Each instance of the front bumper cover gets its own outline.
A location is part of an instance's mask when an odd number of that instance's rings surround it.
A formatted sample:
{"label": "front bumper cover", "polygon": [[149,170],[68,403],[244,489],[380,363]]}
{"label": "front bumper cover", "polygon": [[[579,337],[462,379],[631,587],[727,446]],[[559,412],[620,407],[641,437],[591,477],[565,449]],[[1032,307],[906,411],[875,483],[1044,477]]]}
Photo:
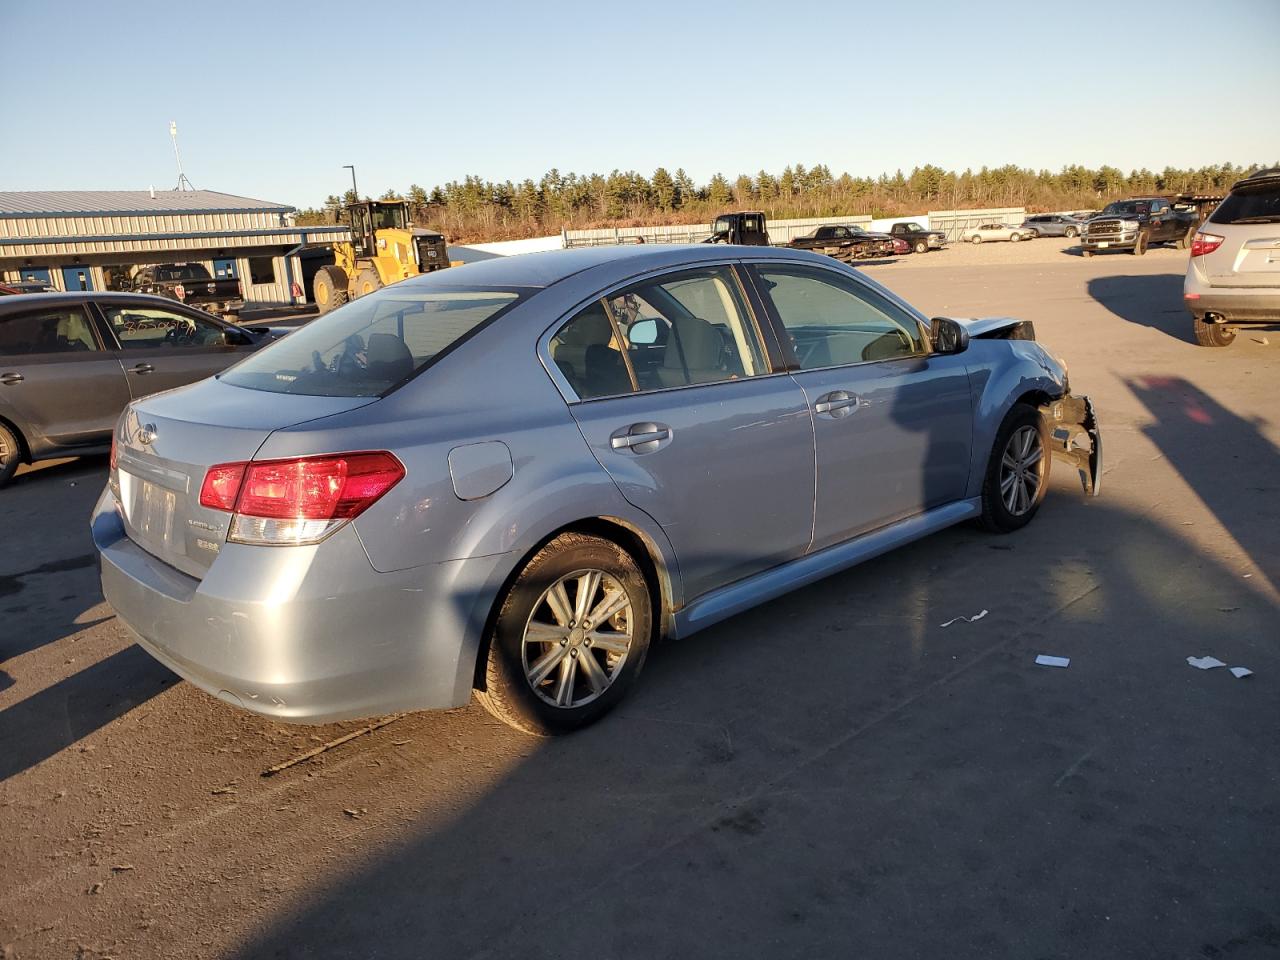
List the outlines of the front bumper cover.
{"label": "front bumper cover", "polygon": [[1054,457],[1066,460],[1076,467],[1085,493],[1090,496],[1099,496],[1103,465],[1101,433],[1093,405],[1089,397],[1068,394],[1039,408],[1049,428]]}

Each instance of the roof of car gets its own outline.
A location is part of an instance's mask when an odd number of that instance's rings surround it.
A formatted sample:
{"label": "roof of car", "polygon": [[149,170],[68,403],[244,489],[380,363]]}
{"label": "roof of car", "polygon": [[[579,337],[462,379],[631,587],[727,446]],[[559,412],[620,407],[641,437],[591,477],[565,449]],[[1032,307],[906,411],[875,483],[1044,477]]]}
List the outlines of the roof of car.
{"label": "roof of car", "polygon": [[808,252],[778,247],[743,246],[716,244],[628,244],[558,250],[521,254],[478,261],[459,267],[427,274],[405,282],[420,286],[477,286],[546,287],[586,270],[611,264],[624,265],[636,274],[657,268],[719,260],[729,256],[757,257],[763,254],[785,258],[826,260]]}
{"label": "roof of car", "polygon": [[100,300],[107,301],[120,299],[153,301],[168,306],[185,306],[172,299],[147,294],[112,291],[78,291],[64,292],[54,291],[16,294],[0,297],[0,305],[7,308],[22,305],[84,302],[86,300]]}

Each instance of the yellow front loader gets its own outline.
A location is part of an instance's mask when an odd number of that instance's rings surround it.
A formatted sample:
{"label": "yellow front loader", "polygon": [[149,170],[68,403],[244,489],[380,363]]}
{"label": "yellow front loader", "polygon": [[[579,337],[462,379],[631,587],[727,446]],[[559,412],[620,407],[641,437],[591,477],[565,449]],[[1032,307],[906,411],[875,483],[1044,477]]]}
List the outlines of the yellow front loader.
{"label": "yellow front loader", "polygon": [[314,299],[322,314],[348,301],[412,276],[450,266],[445,239],[440,233],[411,226],[407,201],[364,201],[349,205],[352,241],[334,244],[335,263],[321,268],[315,275],[313,282]]}

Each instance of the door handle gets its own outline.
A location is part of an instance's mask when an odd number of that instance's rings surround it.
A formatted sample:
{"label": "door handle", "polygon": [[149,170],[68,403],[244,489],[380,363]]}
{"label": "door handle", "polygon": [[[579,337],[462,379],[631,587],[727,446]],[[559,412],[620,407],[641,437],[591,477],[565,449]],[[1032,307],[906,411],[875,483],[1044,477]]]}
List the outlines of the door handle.
{"label": "door handle", "polygon": [[25,377],[19,373],[5,373],[0,375],[0,384],[9,385],[17,384],[24,381]]}
{"label": "door handle", "polygon": [[145,363],[138,363],[130,369],[130,372],[141,375],[147,374],[154,372],[155,368],[152,364],[143,362]]}
{"label": "door handle", "polygon": [[842,390],[837,390],[820,397],[813,407],[815,414],[827,414],[835,418],[845,416],[852,412],[860,403],[858,396]]}
{"label": "door handle", "polygon": [[616,451],[629,450],[638,454],[651,452],[658,449],[661,444],[671,439],[672,435],[671,429],[665,425],[647,422],[634,424],[614,433],[610,438],[610,447]]}

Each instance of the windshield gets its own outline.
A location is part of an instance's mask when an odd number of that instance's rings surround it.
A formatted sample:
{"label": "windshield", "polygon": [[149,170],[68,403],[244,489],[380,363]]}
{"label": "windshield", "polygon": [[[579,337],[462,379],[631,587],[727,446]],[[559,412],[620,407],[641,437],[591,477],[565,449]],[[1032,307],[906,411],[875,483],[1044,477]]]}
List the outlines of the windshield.
{"label": "windshield", "polygon": [[1102,213],[1105,214],[1125,216],[1142,216],[1148,214],[1150,210],[1149,202],[1128,201],[1109,203]]}
{"label": "windshield", "polygon": [[1280,222],[1280,178],[1266,183],[1237,188],[1218,207],[1209,218],[1210,222],[1222,224],[1249,223],[1273,223]]}
{"label": "windshield", "polygon": [[388,288],[361,298],[313,322],[256,353],[219,376],[231,385],[272,392],[338,397],[380,396],[409,378],[527,295],[509,290],[483,289],[432,291]]}
{"label": "windshield", "polygon": [[856,234],[861,234],[866,233],[865,229],[858,225],[849,225],[847,228],[851,233]]}
{"label": "windshield", "polygon": [[181,264],[179,265],[160,265],[153,268],[155,280],[162,281],[207,280],[211,278],[203,267],[198,265]]}

